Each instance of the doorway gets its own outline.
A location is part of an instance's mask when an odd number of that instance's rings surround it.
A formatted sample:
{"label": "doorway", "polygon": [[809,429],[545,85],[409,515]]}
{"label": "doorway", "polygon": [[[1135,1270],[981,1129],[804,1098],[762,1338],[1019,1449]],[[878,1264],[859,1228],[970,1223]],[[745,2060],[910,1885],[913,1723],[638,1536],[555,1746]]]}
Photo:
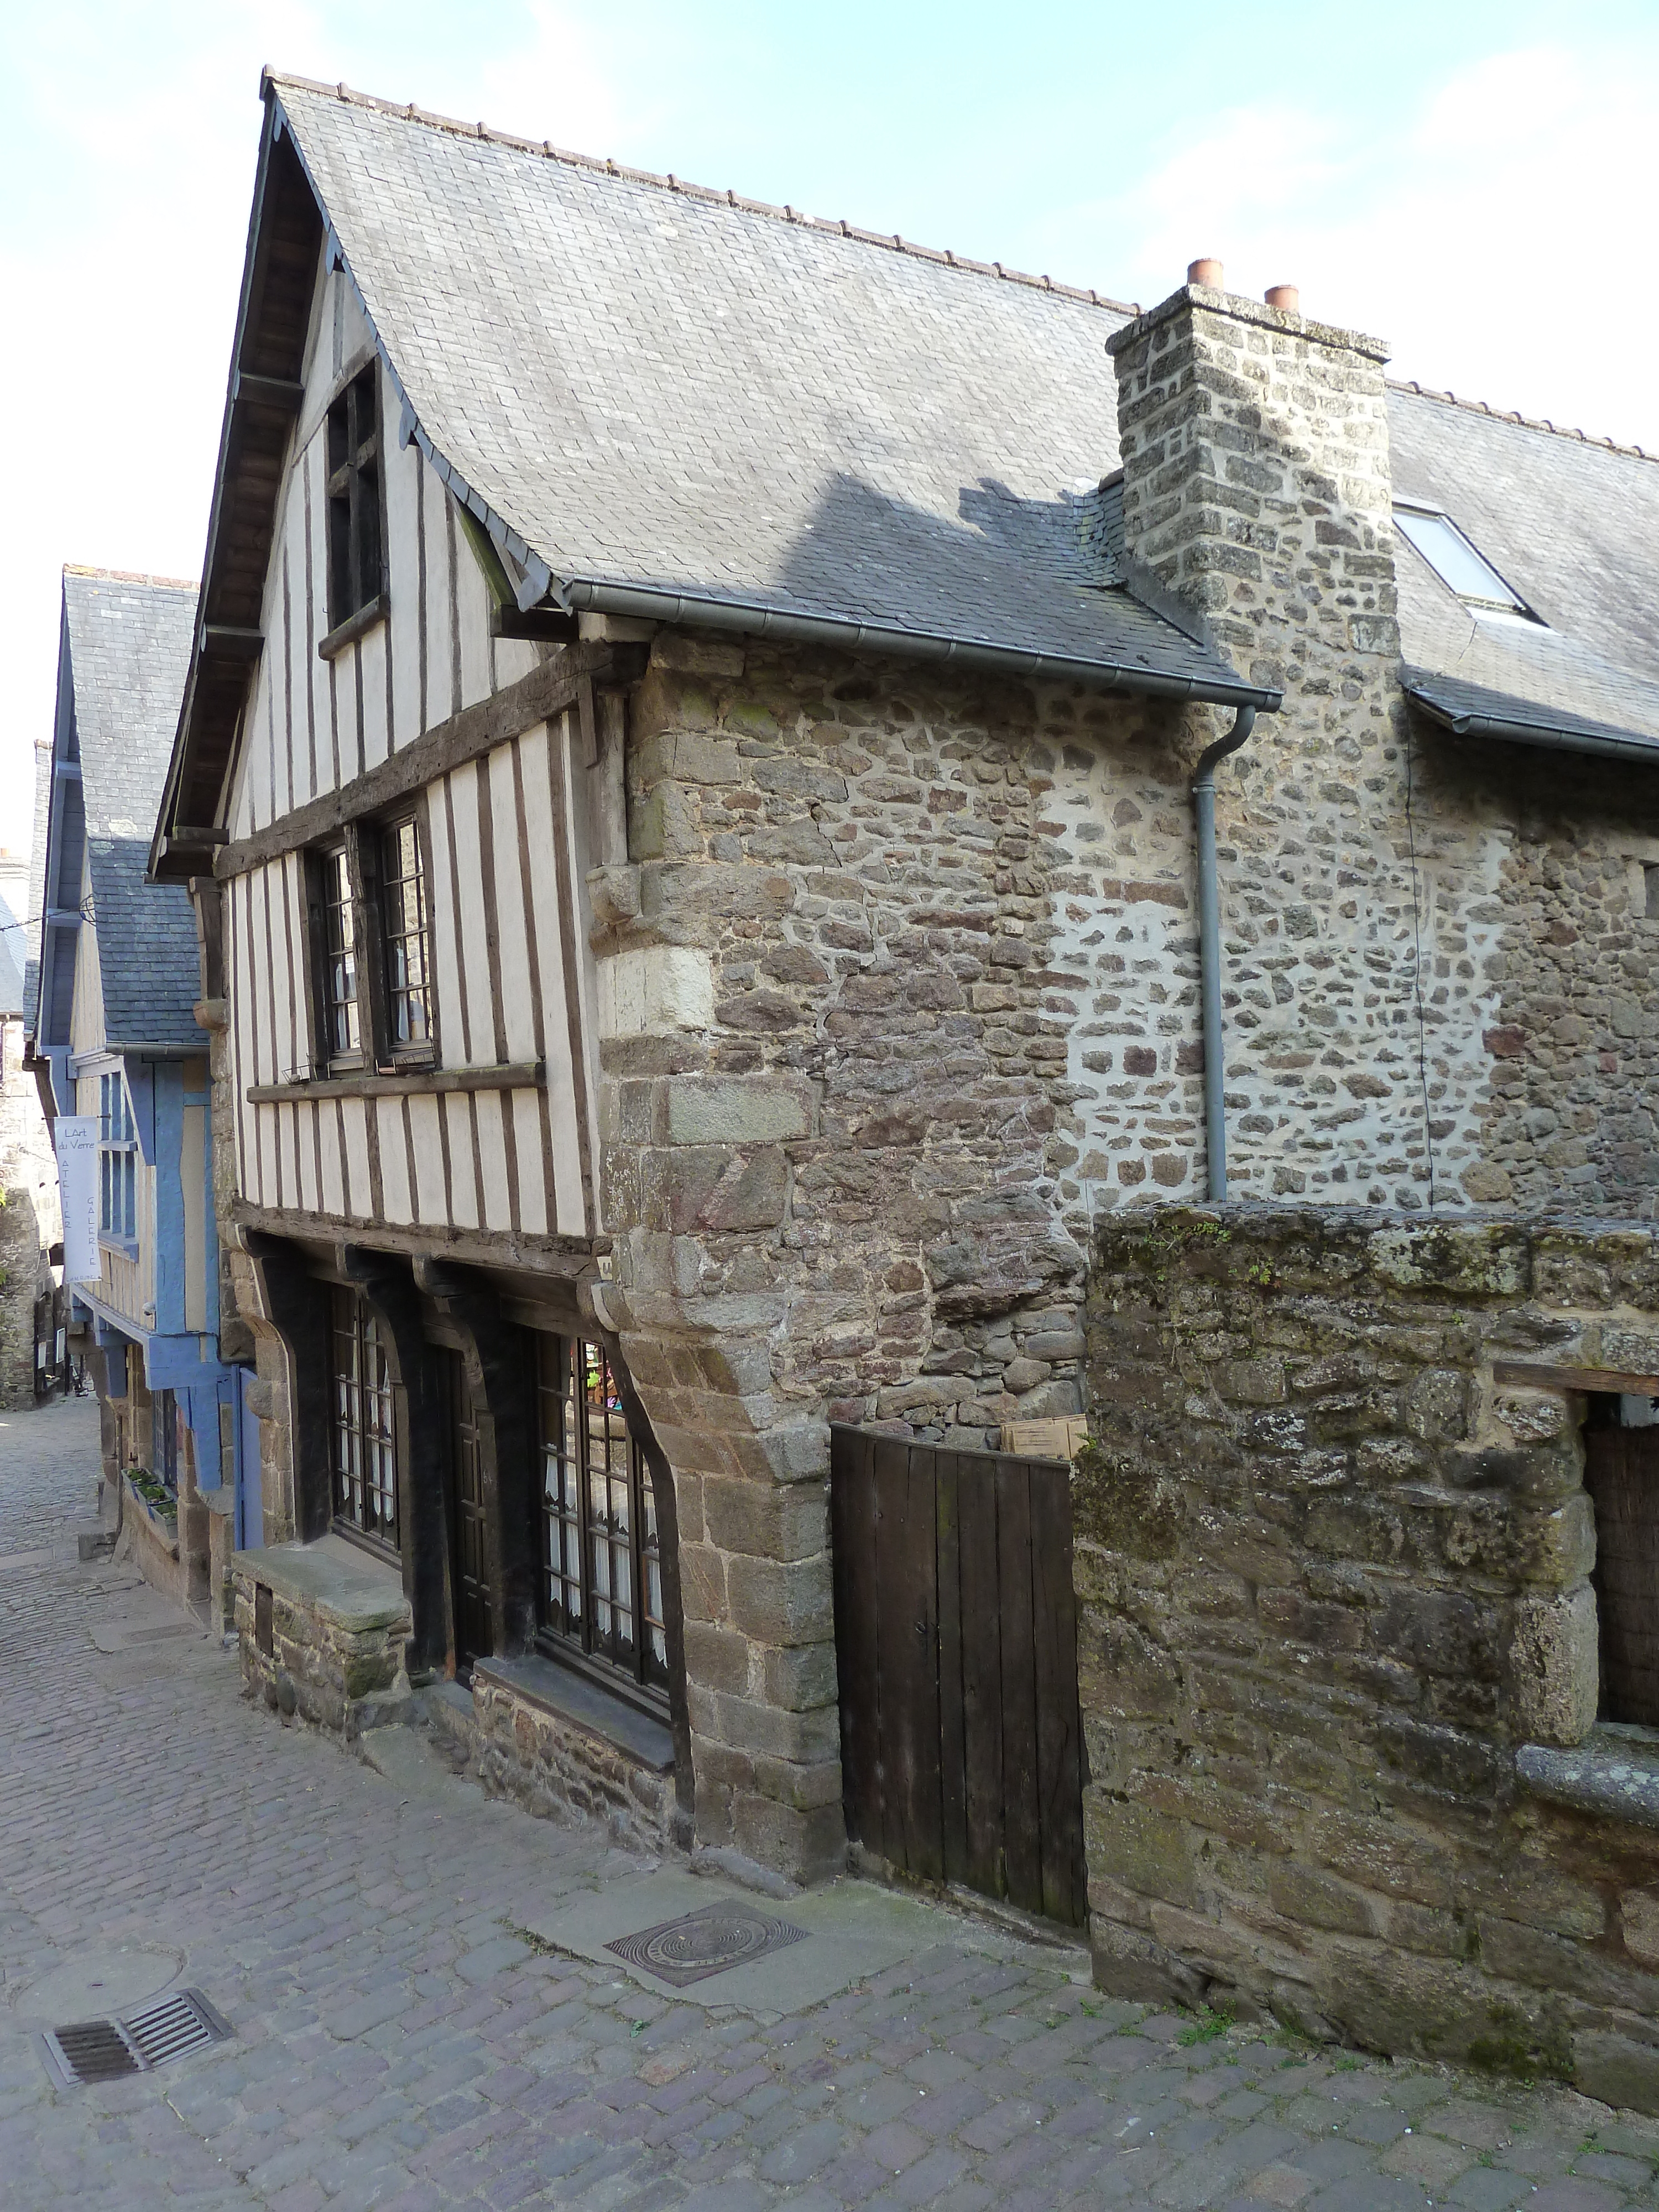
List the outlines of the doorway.
{"label": "doorway", "polygon": [[469,1677],[474,1661],[491,1655],[494,1644],[487,1566],[485,1485],[480,1426],[462,1355],[455,1351],[434,1353],[443,1363],[443,1396],[449,1449],[450,1553],[453,1644],[458,1676]]}

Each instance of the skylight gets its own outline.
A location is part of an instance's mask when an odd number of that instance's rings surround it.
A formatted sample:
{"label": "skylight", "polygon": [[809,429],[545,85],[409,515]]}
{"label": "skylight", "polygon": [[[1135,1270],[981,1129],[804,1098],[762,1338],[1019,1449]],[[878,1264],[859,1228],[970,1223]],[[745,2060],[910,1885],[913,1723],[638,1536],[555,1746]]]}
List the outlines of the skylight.
{"label": "skylight", "polygon": [[1474,609],[1506,613],[1535,620],[1529,609],[1446,514],[1436,510],[1397,505],[1393,512],[1395,525],[1453,592]]}

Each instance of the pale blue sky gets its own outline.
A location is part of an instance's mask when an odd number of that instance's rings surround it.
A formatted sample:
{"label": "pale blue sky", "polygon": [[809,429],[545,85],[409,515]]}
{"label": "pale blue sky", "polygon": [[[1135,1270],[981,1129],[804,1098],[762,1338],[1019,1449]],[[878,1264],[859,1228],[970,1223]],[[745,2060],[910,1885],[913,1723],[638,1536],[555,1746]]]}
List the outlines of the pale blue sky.
{"label": "pale blue sky", "polygon": [[1390,7],[1189,0],[1186,6],[847,0],[834,7],[728,0],[576,9],[553,0],[501,0],[486,8],[414,0],[148,0],[144,6],[71,4],[9,11],[0,46],[0,272],[14,342],[0,354],[8,437],[0,574],[0,846],[26,847],[33,738],[49,733],[60,564],[67,560],[194,575],[200,562],[255,150],[263,61],[422,105],[1148,301],[1170,290],[1197,253],[1221,255],[1234,289],[1299,282],[1307,312],[1391,337],[1396,373],[1659,448],[1659,308],[1649,270],[1659,94],[1659,0],[1548,6],[1517,0],[1395,0]]}

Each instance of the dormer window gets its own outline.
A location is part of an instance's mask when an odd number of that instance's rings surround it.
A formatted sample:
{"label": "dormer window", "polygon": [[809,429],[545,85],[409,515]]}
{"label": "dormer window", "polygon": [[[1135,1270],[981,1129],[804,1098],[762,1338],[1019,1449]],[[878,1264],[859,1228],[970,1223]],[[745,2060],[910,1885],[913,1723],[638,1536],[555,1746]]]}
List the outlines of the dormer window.
{"label": "dormer window", "polygon": [[1474,611],[1504,614],[1535,623],[1539,618],[1443,511],[1421,506],[1397,504],[1394,510],[1395,524],[1450,591]]}
{"label": "dormer window", "polygon": [[329,600],[331,632],[379,604],[383,590],[380,448],[377,364],[371,362],[343,390],[329,407],[327,420]]}

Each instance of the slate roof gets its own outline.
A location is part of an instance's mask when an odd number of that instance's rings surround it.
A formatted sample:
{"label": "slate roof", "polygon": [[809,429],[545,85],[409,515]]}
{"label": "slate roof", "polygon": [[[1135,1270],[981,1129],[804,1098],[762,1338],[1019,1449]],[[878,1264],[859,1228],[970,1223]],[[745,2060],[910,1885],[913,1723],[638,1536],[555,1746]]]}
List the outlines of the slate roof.
{"label": "slate roof", "polygon": [[197,586],[82,568],[64,569],[64,611],[107,1041],[114,1047],[208,1045],[191,1012],[201,991],[198,940],[191,900],[183,886],[144,883],[149,845],[174,737],[191,644],[197,602]]}
{"label": "slate roof", "polygon": [[1129,319],[1129,308],[799,217],[456,126],[284,76],[269,81],[422,438],[559,583],[643,590],[1091,664],[1194,687],[1203,696],[1263,697],[1217,654],[1131,596],[1110,562],[1096,486],[1117,461],[1115,380],[1103,342]]}
{"label": "slate roof", "polygon": [[1396,386],[1389,395],[1395,496],[1440,505],[1542,622],[1477,614],[1463,605],[1404,537],[1397,538],[1396,562],[1406,684],[1437,720],[1510,724],[1592,749],[1659,757],[1659,459]]}

